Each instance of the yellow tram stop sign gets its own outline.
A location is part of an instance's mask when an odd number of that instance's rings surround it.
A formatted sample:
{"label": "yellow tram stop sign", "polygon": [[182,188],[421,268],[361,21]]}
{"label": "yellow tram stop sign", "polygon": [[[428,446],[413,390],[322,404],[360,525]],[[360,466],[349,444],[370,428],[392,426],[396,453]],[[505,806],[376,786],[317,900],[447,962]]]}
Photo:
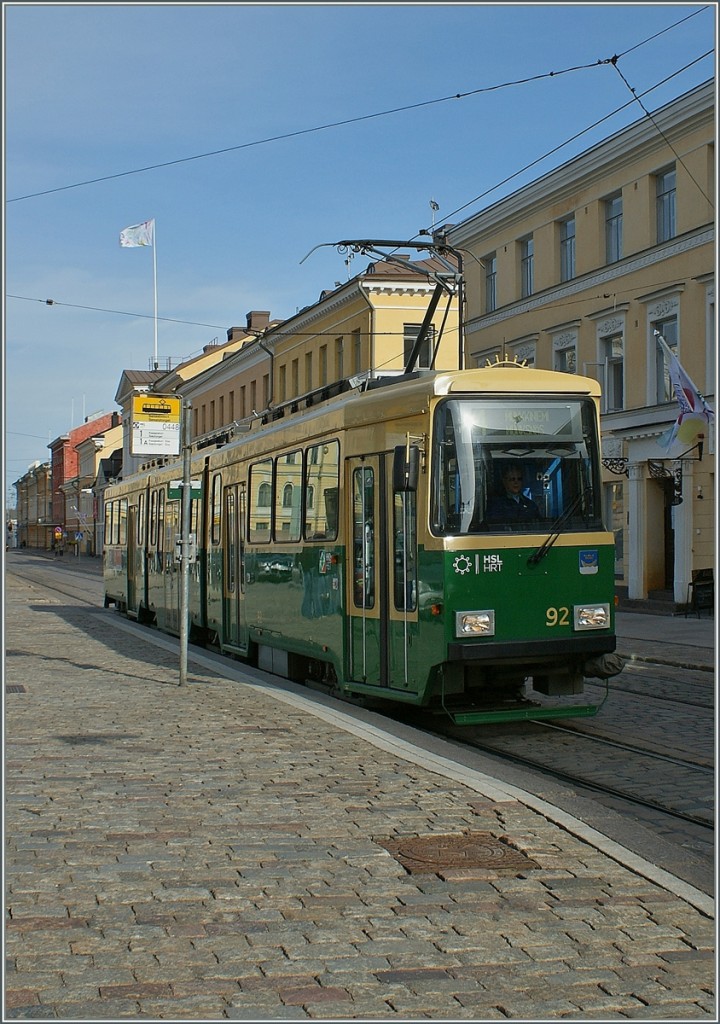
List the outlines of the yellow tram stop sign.
{"label": "yellow tram stop sign", "polygon": [[169,396],[148,393],[133,396],[132,403],[131,456],[178,456],[180,452],[182,399],[176,396]]}

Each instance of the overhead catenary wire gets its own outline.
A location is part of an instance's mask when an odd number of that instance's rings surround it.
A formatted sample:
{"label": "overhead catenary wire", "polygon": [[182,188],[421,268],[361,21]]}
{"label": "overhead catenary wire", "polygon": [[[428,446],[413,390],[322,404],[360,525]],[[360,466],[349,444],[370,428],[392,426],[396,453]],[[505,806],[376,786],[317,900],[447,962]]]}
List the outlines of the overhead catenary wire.
{"label": "overhead catenary wire", "polygon": [[[639,97],[644,97],[661,87],[707,57],[712,55],[715,51],[711,50],[700,55],[690,62],[645,90],[640,94],[634,94],[634,98],[621,105],[588,126],[584,128],[487,189],[475,197],[456,208],[446,215],[446,219],[450,219],[486,197],[490,194],[558,152],[566,146],[580,138],[617,114],[631,106]],[[423,234],[430,234],[430,229],[424,228],[415,238]],[[612,64],[612,57],[607,63]]]}
{"label": "overhead catenary wire", "polygon": [[630,84],[624,74],[617,65],[617,59],[613,59],[612,65],[632,95],[635,102],[639,104],[641,108],[673,153],[680,164],[701,193],[707,200],[711,206],[714,206],[712,198],[711,198],[697,180],[688,166],[658,123],[656,119],[643,103],[641,98]]}
{"label": "overhead catenary wire", "polygon": [[[615,56],[526,77],[460,92],[323,124],[217,149],[118,172],[6,199],[7,204],[26,200],[146,172],[222,155],[285,140],[422,108],[524,85],[573,73],[609,65],[619,58]],[[703,7],[626,49],[618,56],[622,57],[668,32],[708,9]]]}
{"label": "overhead catenary wire", "polygon": [[[24,301],[36,302],[49,306],[59,306],[113,314],[139,318],[154,319],[154,315],[122,310],[111,309],[61,301],[53,299],[43,299],[12,294],[7,294],[6,297]],[[158,316],[159,320],[186,325],[204,327],[216,330],[225,330],[226,328],[220,325],[197,322],[174,318]]]}
{"label": "overhead catenary wire", "polygon": [[539,74],[525,78],[474,89],[388,109],[297,130],[185,157],[178,158],[69,184],[10,198],[5,202],[13,203],[133,175],[239,151],[302,136],[422,108],[521,85],[603,65],[606,61],[599,60],[591,63]]}

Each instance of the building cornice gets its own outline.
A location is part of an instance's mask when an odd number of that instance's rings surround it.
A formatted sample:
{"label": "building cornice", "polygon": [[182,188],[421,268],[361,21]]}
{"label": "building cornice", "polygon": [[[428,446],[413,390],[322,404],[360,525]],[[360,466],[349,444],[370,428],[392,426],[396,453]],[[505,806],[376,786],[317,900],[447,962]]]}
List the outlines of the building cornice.
{"label": "building cornice", "polygon": [[714,81],[709,81],[654,112],[652,120],[647,117],[635,122],[505,197],[469,218],[450,232],[449,239],[453,245],[468,245],[526,214],[528,210],[540,206],[557,205],[566,195],[570,201],[581,190],[607,174],[607,169],[630,165],[648,153],[667,148],[667,138],[671,140],[678,133],[684,134],[705,123],[714,123]]}

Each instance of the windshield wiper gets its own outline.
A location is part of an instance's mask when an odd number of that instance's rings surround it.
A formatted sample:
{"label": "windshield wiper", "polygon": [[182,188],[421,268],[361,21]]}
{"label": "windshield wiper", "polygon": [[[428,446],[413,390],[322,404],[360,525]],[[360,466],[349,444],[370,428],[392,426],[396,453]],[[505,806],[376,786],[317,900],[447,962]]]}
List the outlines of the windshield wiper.
{"label": "windshield wiper", "polygon": [[570,517],[576,510],[587,495],[591,492],[591,488],[589,486],[579,493],[564,513],[555,520],[551,527],[550,533],[547,538],[539,548],[528,558],[527,563],[530,566],[537,565],[547,553],[553,545],[562,531],[563,527]]}

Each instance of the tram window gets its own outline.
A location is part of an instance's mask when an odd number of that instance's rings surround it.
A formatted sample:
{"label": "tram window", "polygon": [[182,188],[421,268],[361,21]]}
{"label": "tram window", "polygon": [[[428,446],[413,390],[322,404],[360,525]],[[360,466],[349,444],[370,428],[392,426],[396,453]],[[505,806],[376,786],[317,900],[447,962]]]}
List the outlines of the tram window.
{"label": "tram window", "polygon": [[212,487],[212,495],[211,504],[212,510],[211,533],[211,544],[216,545],[220,544],[221,534],[221,474],[215,474],[213,478]]}
{"label": "tram window", "polygon": [[119,500],[118,505],[118,544],[125,546],[127,543],[127,528],[128,506],[128,500],[125,498]]}
{"label": "tram window", "polygon": [[337,538],[338,524],[339,466],[340,458],[339,441],[330,441],[324,444],[309,447],[306,452],[305,467],[305,492],[306,493],[304,535],[305,540],[333,540]]}
{"label": "tram window", "polygon": [[165,528],[165,493],[162,489],[158,495],[157,524],[158,552],[161,554],[165,547],[164,526]]}
{"label": "tram window", "polygon": [[580,531],[600,528],[599,456],[594,405],[589,401],[564,397],[522,398],[510,400],[471,399],[449,400],[439,406],[435,422],[435,454],[432,488],[432,525],[435,533],[461,535],[477,532],[542,532],[562,517],[563,531]]}
{"label": "tram window", "polygon": [[353,596],[355,606],[366,609],[373,608],[375,603],[375,570],[374,473],[372,467],[362,467],[354,471],[352,491],[353,501]]}
{"label": "tram window", "polygon": [[197,537],[199,536],[198,525],[200,513],[200,499],[193,499],[191,502],[191,517],[190,530]]}
{"label": "tram window", "polygon": [[235,496],[234,489],[228,488],[226,494],[226,519],[227,541],[225,550],[226,562],[226,577],[228,592],[234,592],[236,587],[235,569],[236,563],[235,545],[237,530]]}
{"label": "tram window", "polygon": [[302,453],[298,450],[279,457],[276,461],[275,470],[275,541],[296,542],[301,538],[302,493]]}
{"label": "tram window", "polygon": [[398,611],[415,611],[417,604],[417,533],[416,492],[403,492],[394,493],[393,513],[394,561],[393,573],[395,606]]}
{"label": "tram window", "polygon": [[109,501],[105,503],[104,541],[106,545],[113,544],[112,537],[112,502]]}
{"label": "tram window", "polygon": [[119,502],[117,499],[112,502],[113,507],[112,512],[112,543],[116,546],[119,542]]}
{"label": "tram window", "polygon": [[144,543],[145,535],[145,517],[146,497],[145,492],[141,492],[138,496],[138,503],[136,529],[136,540],[138,545],[142,545]]}
{"label": "tram window", "polygon": [[149,535],[150,544],[154,546],[157,542],[157,514],[158,494],[157,490],[153,490],[151,494],[149,519],[150,537]]}
{"label": "tram window", "polygon": [[251,466],[249,478],[249,526],[248,535],[250,542],[261,543],[271,541],[272,493],[273,461],[268,459]]}

